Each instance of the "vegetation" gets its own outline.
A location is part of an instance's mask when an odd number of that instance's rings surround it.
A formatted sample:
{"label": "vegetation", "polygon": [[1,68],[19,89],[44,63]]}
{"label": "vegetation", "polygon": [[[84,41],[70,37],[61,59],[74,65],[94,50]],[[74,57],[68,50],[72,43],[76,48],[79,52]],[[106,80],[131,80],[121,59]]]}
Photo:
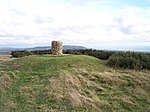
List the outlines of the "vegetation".
{"label": "vegetation", "polygon": [[63,52],[66,54],[70,54],[81,55],[82,54],[83,55],[87,55],[95,57],[99,59],[105,60],[109,59],[110,56],[116,52],[112,51],[107,51],[97,50],[88,49],[84,50],[67,50]]}
{"label": "vegetation", "polygon": [[58,112],[62,111],[69,112],[150,112],[150,75],[150,71],[142,71],[113,69],[109,67],[105,66],[106,62],[105,60],[100,60],[96,58],[88,56],[78,55],[69,55],[65,56],[31,56],[20,58],[10,61],[0,63],[0,111],[3,112]]}
{"label": "vegetation", "polygon": [[23,57],[31,55],[40,55],[47,54],[51,54],[51,50],[39,50],[31,51],[24,50],[20,51],[12,51],[11,53],[12,57],[16,58],[21,57]]}
{"label": "vegetation", "polygon": [[[106,60],[113,54],[116,52],[112,51],[108,51],[96,50],[89,49],[85,49],[83,50],[64,50],[63,53],[66,54],[82,55],[87,55],[95,57],[99,59]],[[25,51],[12,51],[11,55],[13,56],[11,57],[22,57],[30,55],[40,55],[51,54],[51,50],[46,50],[32,51],[27,51],[23,50]]]}
{"label": "vegetation", "polygon": [[[117,68],[130,69],[141,70],[145,69],[150,70],[150,53],[131,52],[121,52],[115,51],[117,52],[113,51],[104,51],[98,50],[87,49],[83,50],[63,50],[64,54],[68,54],[81,55],[87,55],[95,57],[102,60],[109,60],[107,61],[107,65],[108,65],[112,67]],[[42,50],[40,51],[14,51],[10,54],[12,54],[12,57],[22,57],[32,55],[40,55],[51,54],[51,51],[49,50]]]}
{"label": "vegetation", "polygon": [[109,59],[107,64],[112,67],[118,68],[133,69],[137,70],[146,69],[150,70],[150,54],[148,53],[143,53],[127,52],[120,52],[113,54]]}

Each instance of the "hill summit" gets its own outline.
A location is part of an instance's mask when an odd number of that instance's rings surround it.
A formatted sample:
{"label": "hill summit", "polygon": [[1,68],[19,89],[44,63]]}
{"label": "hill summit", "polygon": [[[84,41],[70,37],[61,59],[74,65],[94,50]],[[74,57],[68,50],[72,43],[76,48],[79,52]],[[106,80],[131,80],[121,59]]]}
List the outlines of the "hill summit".
{"label": "hill summit", "polygon": [[26,111],[30,112],[34,111],[39,112],[58,112],[62,111],[69,112],[73,111],[76,112],[100,112],[100,111],[104,112],[121,111],[119,112],[136,111],[140,111],[142,112],[150,110],[150,86],[149,82],[150,78],[150,71],[141,71],[141,72],[133,70],[116,70],[109,68],[105,66],[105,61],[103,61],[93,57],[81,55],[67,55],[65,56],[31,56],[20,58],[10,61],[0,63],[0,97],[0,111],[7,111],[22,112]]}

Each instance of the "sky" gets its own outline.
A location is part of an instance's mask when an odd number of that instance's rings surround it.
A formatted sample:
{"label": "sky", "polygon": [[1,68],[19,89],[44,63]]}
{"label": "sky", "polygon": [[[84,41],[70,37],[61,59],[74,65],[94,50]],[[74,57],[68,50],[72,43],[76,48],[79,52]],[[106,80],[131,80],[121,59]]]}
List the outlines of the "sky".
{"label": "sky", "polygon": [[100,48],[103,46],[150,46],[150,0],[0,0],[0,47],[24,47],[45,46],[49,46],[52,40],[61,40],[64,45],[79,45],[91,48]]}

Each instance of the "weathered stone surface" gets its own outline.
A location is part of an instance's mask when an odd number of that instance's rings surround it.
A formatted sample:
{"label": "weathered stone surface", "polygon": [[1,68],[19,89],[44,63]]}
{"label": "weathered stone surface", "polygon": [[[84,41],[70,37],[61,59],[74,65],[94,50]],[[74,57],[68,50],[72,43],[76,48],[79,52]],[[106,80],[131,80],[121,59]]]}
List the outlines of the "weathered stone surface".
{"label": "weathered stone surface", "polygon": [[62,43],[61,41],[52,41],[51,49],[52,51],[52,55],[62,55],[63,54],[62,51],[63,50]]}

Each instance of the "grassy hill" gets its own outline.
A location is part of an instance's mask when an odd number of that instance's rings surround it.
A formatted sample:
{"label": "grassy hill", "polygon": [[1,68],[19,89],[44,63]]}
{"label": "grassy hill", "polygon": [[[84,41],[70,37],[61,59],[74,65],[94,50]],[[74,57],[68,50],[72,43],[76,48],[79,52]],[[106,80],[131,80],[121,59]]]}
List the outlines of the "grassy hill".
{"label": "grassy hill", "polygon": [[81,55],[68,55],[64,56],[32,56],[20,58],[10,61],[0,63],[0,112],[58,112],[62,111],[69,112],[129,112],[150,112],[150,71],[118,70],[120,69],[115,70],[111,68],[105,66],[105,61],[100,60],[93,57]]}

